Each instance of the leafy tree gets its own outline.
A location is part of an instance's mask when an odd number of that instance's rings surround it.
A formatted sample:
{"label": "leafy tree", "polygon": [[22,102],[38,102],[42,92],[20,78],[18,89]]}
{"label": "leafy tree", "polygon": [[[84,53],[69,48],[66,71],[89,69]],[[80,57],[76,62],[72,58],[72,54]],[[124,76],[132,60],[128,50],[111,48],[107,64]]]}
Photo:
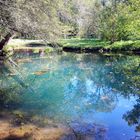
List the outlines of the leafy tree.
{"label": "leafy tree", "polygon": [[0,3],[0,11],[1,9],[0,16],[0,27],[1,35],[0,50],[4,49],[3,48],[9,40],[11,38],[17,33],[21,34],[22,35],[28,35],[31,37],[37,38],[38,39],[42,39],[47,38],[49,41],[49,39],[53,39],[54,40],[61,32],[59,26],[60,28],[60,22],[58,14],[59,8],[63,5],[59,3],[65,1],[63,0],[57,2],[53,0],[34,0],[30,1],[26,0],[1,0]]}
{"label": "leafy tree", "polygon": [[135,40],[136,39],[140,39],[140,11],[139,9],[140,5],[140,1],[138,0],[102,0],[100,1],[95,1],[89,5],[86,5],[86,6],[88,10],[88,15],[84,15],[84,18],[87,20],[84,22],[84,26],[82,26],[83,34],[87,37],[91,36],[95,38],[95,37],[104,40],[108,40],[112,43],[116,41],[123,40],[127,40],[131,39]]}
{"label": "leafy tree", "polygon": [[111,42],[112,43],[119,40],[138,39],[139,39],[140,27],[140,19],[139,21],[140,12],[139,8],[140,4],[139,0],[135,0],[121,1],[111,0],[110,3],[105,5],[102,9],[100,15],[100,26],[99,31],[101,34],[102,39],[110,40]]}
{"label": "leafy tree", "polygon": [[126,27],[128,28],[126,29],[128,33],[128,39],[140,39],[140,7],[139,9],[140,5],[140,1],[138,0],[129,0],[129,5],[127,5],[128,11],[128,13],[126,15],[128,20],[127,25]]}

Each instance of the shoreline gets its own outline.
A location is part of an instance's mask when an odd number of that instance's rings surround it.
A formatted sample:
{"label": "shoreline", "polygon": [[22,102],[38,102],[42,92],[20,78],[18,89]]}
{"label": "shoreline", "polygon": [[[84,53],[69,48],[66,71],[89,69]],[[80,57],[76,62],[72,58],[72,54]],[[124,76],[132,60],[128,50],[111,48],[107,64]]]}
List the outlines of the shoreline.
{"label": "shoreline", "polygon": [[41,40],[30,40],[16,39],[12,39],[7,45],[4,50],[7,54],[8,53],[12,54],[13,52],[18,53],[22,52],[32,53],[36,54],[43,53],[47,54],[53,52],[62,52],[62,51],[66,52],[85,53],[102,53],[100,54],[109,53],[114,53],[129,54],[133,54],[140,55],[140,40],[134,41],[122,41],[116,42],[110,45],[109,46],[109,42],[106,42],[94,39],[84,39],[72,38],[74,39],[69,39],[61,40],[56,43],[45,43]]}
{"label": "shoreline", "polygon": [[63,47],[63,51],[68,52],[83,53],[102,53],[102,54],[106,53],[110,54],[108,53],[114,53],[129,54],[133,54],[140,55],[140,50],[133,50],[129,51],[123,50],[115,50],[114,48],[114,50],[103,48],[95,48],[97,47],[91,48],[84,48],[76,47],[78,48],[70,47]]}

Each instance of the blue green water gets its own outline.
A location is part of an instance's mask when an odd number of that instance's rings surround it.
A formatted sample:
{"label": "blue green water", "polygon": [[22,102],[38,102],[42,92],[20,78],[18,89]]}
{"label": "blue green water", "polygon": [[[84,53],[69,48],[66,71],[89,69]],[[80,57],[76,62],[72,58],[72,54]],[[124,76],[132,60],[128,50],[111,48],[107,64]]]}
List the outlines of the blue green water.
{"label": "blue green water", "polygon": [[101,124],[107,128],[107,136],[109,140],[129,140],[140,135],[139,130],[140,132],[140,56],[102,56],[98,54],[86,54],[64,53],[61,54],[51,54],[45,57],[35,56],[27,56],[18,55],[14,58],[18,63],[18,67],[12,67],[7,64],[1,67],[1,74],[0,78],[1,90],[5,90],[6,92],[10,92],[12,101],[6,102],[7,106],[25,111],[25,112],[37,114],[43,117],[46,116],[57,122],[68,123],[73,121]]}

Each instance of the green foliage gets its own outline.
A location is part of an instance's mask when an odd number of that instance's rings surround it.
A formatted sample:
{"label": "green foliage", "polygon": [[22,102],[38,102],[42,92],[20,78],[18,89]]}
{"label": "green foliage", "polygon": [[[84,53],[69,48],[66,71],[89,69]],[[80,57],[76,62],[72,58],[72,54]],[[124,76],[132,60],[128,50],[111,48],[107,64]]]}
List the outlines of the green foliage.
{"label": "green foliage", "polygon": [[[86,37],[91,37],[98,38],[104,40],[113,42],[123,40],[136,40],[140,39],[140,1],[138,0],[119,1],[115,0],[108,0],[106,1],[96,1],[89,5],[84,5],[86,6],[82,9],[87,9],[82,17],[83,20],[81,20],[82,24],[82,27],[80,32]],[[82,12],[78,14],[81,15],[83,11]],[[79,21],[80,19],[80,15],[78,19]],[[88,13],[87,15],[85,14]]]}
{"label": "green foliage", "polygon": [[46,55],[47,54],[53,52],[54,50],[54,49],[50,47],[46,47],[45,50]]}
{"label": "green foliage", "polygon": [[129,40],[131,41],[121,41],[115,42],[112,44],[105,47],[108,48],[112,50],[116,50],[129,51],[136,51],[140,50],[140,40],[135,41]]}
{"label": "green foliage", "polygon": [[79,38],[72,38],[70,39],[66,39],[62,40],[61,39],[59,43],[64,47],[71,47],[76,48],[77,47],[86,48],[101,47],[107,45],[109,42],[102,41],[97,39],[89,39],[81,38],[83,39]]}
{"label": "green foliage", "polygon": [[129,34],[128,38],[131,39],[140,39],[140,7],[139,9],[140,5],[140,1],[138,0],[129,0],[130,4],[131,5],[126,6],[128,7],[128,11],[127,15],[128,17],[127,30]]}
{"label": "green foliage", "polygon": [[35,49],[34,48],[33,53],[39,53],[41,51],[39,49]]}
{"label": "green foliage", "polygon": [[97,38],[100,40],[90,39],[74,39],[62,41],[61,39],[60,43],[64,46],[83,47],[102,47],[107,46],[109,42],[113,43],[117,41],[124,40],[133,40],[133,43],[127,42],[122,43],[122,42],[116,43],[111,45],[112,48],[122,48],[125,50],[131,50],[138,48],[139,48],[139,44],[136,40],[140,40],[140,0],[133,0],[121,1],[115,0],[99,1],[85,0],[81,1],[73,0],[61,0],[57,1],[51,0],[37,0],[29,1],[21,0],[17,1],[13,0],[6,3],[2,0],[0,8],[1,8],[0,20],[1,18],[0,26],[1,40],[8,33],[13,31],[19,33],[16,35],[30,38],[34,38],[44,39],[48,41],[54,42],[57,38],[69,38],[72,36],[76,36],[90,38]]}
{"label": "green foliage", "polygon": [[121,40],[125,40],[134,39],[132,40],[140,39],[140,11],[139,9],[140,5],[140,1],[138,0],[130,0],[127,2],[116,2],[115,6],[113,3],[109,6],[105,6],[101,12],[100,15],[100,30],[99,28],[102,38],[102,39],[109,40],[112,42],[118,41]]}
{"label": "green foliage", "polygon": [[[76,14],[73,7],[74,7],[71,0],[66,1],[64,0],[55,1],[53,0],[34,0],[30,1],[22,0],[14,0],[6,1],[2,0],[1,2],[0,0],[0,11],[1,9],[0,16],[0,47],[1,51],[3,48],[9,40],[10,38],[6,38],[7,35],[11,34],[11,35],[11,39],[13,37],[12,35],[16,35],[16,36],[24,38],[37,39],[45,40],[49,41],[50,40],[52,41],[57,40],[58,37],[62,37],[64,35],[62,34],[67,34],[67,28],[68,26],[68,30],[75,30],[75,16]],[[5,43],[3,45],[3,39]]]}
{"label": "green foliage", "polygon": [[59,43],[62,47],[77,48],[82,48],[80,49],[87,48],[91,48],[97,50],[95,49],[101,50],[99,49],[114,51],[139,51],[140,49],[140,40],[131,41],[133,40],[125,41],[119,41],[112,43],[114,44],[108,45],[111,43],[108,41],[103,41],[96,39],[85,39],[77,38],[74,38],[70,39],[64,39],[59,41]]}

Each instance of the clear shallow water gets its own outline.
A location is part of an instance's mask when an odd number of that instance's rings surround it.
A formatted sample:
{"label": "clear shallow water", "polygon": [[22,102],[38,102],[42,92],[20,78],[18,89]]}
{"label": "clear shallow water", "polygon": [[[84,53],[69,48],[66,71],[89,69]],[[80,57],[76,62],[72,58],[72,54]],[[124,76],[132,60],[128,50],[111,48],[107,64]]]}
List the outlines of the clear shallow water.
{"label": "clear shallow water", "polygon": [[[105,126],[107,129],[107,136],[109,140],[128,140],[135,137],[140,135],[138,131],[140,130],[140,57],[136,56],[116,56],[114,57],[102,56],[95,54],[82,54],[65,53],[61,54],[54,54],[50,55],[45,58],[41,58],[38,56],[27,56],[17,55],[14,59],[18,62],[19,66],[18,68],[14,68],[8,65],[1,66],[1,74],[0,79],[1,85],[1,89],[16,95],[12,100],[13,101],[15,100],[21,104],[12,104],[8,105],[21,110],[29,113],[33,113],[42,116],[46,116],[58,122],[70,122],[74,121],[99,124]],[[18,96],[20,93],[20,97]]]}

